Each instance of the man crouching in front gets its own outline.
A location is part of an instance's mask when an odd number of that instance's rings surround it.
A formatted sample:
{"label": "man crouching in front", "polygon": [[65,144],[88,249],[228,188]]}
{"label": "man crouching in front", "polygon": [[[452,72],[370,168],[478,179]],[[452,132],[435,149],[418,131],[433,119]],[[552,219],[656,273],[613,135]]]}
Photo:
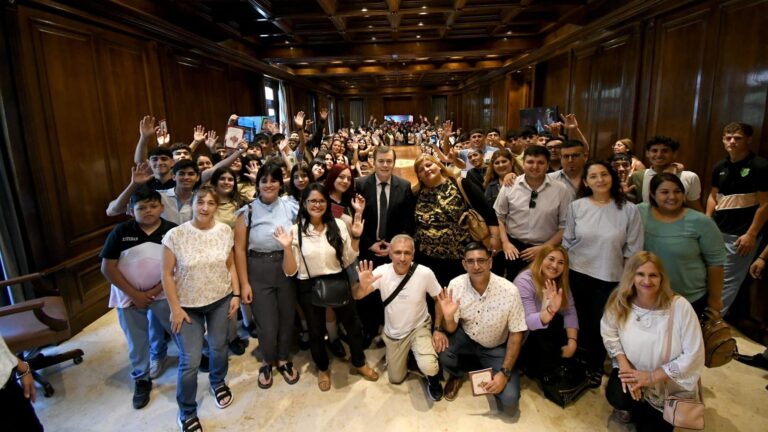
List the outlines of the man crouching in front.
{"label": "man crouching in front", "polygon": [[522,344],[523,334],[527,329],[523,307],[518,290],[512,282],[491,273],[491,255],[481,242],[472,242],[465,247],[462,264],[467,274],[456,277],[449,283],[449,287],[438,296],[438,308],[436,333],[444,332],[448,334],[448,344],[439,354],[440,363],[449,375],[444,388],[444,396],[447,401],[455,400],[461,382],[460,377],[463,369],[458,357],[467,358],[474,357],[481,367],[492,369],[491,379],[480,384],[481,388],[494,396],[500,414],[512,417],[517,414],[520,394],[519,373],[514,368]]}

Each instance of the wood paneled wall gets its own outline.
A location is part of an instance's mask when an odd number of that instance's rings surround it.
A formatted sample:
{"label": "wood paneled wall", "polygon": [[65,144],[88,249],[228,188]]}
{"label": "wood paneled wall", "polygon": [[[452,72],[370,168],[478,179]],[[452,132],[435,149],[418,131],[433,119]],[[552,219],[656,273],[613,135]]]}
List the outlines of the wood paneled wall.
{"label": "wood paneled wall", "polygon": [[387,115],[412,115],[416,121],[419,115],[424,115],[432,122],[434,118],[434,113],[432,107],[432,96],[447,96],[446,116],[450,118],[453,112],[453,120],[460,118],[460,107],[459,98],[456,94],[443,92],[423,92],[419,93],[396,95],[389,95],[379,94],[375,95],[347,96],[336,99],[339,106],[339,115],[343,116],[344,126],[349,126],[349,101],[353,99],[362,99],[364,104],[364,115],[366,122],[371,115],[380,121]]}
{"label": "wood paneled wall", "polygon": [[99,272],[99,261],[95,256],[113,225],[121,219],[105,216],[106,205],[128,184],[140,118],[146,114],[167,119],[172,141],[191,142],[193,125],[201,124],[222,134],[230,113],[263,114],[263,76],[259,73],[213,59],[199,51],[112,29],[110,21],[95,24],[20,5],[3,9],[3,42],[10,48],[7,71],[13,75],[12,82],[3,82],[3,109],[19,112],[19,122],[10,126],[9,160],[14,168],[8,172],[20,203],[21,222],[30,270],[37,271],[89,253],[94,256],[55,275],[53,282],[66,300],[74,331],[78,331],[106,311],[109,288]]}

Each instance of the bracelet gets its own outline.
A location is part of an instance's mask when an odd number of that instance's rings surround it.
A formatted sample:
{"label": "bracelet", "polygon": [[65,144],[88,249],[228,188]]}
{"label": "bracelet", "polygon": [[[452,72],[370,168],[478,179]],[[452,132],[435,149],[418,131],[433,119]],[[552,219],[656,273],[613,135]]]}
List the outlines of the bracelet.
{"label": "bracelet", "polygon": [[360,240],[361,238],[361,236],[351,236],[352,240]]}
{"label": "bracelet", "polygon": [[572,341],[577,342],[577,338],[573,337],[568,337],[568,340],[574,340]]}
{"label": "bracelet", "polygon": [[241,296],[241,294],[234,294],[233,292],[232,296],[236,298],[240,298]]}
{"label": "bracelet", "polygon": [[26,364],[26,371],[19,373],[18,366],[14,369],[16,369],[15,376],[16,374],[16,379],[19,380],[28,375],[31,374],[31,369],[30,365],[27,362],[23,361],[22,362],[25,366]]}

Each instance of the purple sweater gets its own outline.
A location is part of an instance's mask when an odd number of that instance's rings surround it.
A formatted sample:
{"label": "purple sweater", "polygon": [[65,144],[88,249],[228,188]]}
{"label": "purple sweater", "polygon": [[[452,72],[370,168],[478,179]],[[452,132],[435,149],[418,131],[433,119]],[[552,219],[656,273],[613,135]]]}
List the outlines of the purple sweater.
{"label": "purple sweater", "polygon": [[[534,283],[533,283],[531,270],[527,269],[519,274],[515,279],[514,283],[517,288],[521,297],[525,313],[526,321],[529,330],[533,331],[543,329],[549,326],[543,325],[540,318],[540,312],[542,304],[537,298]],[[572,295],[568,295],[568,304],[567,309],[556,311],[563,315],[564,323],[564,328],[572,328],[579,329],[577,314]]]}

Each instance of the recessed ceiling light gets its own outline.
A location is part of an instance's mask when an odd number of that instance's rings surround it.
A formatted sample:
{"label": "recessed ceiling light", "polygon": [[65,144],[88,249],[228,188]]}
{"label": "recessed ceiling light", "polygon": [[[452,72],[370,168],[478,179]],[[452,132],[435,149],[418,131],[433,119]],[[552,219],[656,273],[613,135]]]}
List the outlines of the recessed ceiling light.
{"label": "recessed ceiling light", "polygon": [[368,59],[363,61],[366,63],[374,63],[377,61],[373,59]]}
{"label": "recessed ceiling light", "polygon": [[300,62],[296,64],[300,65],[307,65],[310,63],[306,62]]}
{"label": "recessed ceiling light", "polygon": [[344,62],[342,61],[333,61],[330,63],[335,64],[340,64]]}
{"label": "recessed ceiling light", "polygon": [[511,35],[512,33],[511,29],[510,31],[507,31],[506,33],[507,35]]}
{"label": "recessed ceiling light", "polygon": [[421,16],[426,15],[429,13],[425,12],[420,12],[419,15],[423,15]]}
{"label": "recessed ceiling light", "polygon": [[368,25],[368,28],[371,29],[373,28],[373,25]]}
{"label": "recessed ceiling light", "polygon": [[419,39],[421,38],[421,35],[416,35],[416,38]]}
{"label": "recessed ceiling light", "polygon": [[285,44],[289,44],[290,42],[287,40],[284,41]]}
{"label": "recessed ceiling light", "polygon": [[259,37],[268,37],[271,35],[267,34],[260,34]]}
{"label": "recessed ceiling light", "polygon": [[462,59],[462,57],[460,56],[452,56],[448,58],[452,59]]}
{"label": "recessed ceiling light", "polygon": [[375,41],[376,39],[375,35],[374,37],[371,38],[372,41]]}
{"label": "recessed ceiling light", "polygon": [[420,21],[418,24],[418,26],[423,26],[424,25],[423,22]]}
{"label": "recessed ceiling light", "polygon": [[368,10],[368,9],[364,7],[360,10],[363,12],[367,12]]}
{"label": "recessed ceiling light", "polygon": [[428,6],[424,5],[423,4],[422,9],[427,9],[427,7]]}

